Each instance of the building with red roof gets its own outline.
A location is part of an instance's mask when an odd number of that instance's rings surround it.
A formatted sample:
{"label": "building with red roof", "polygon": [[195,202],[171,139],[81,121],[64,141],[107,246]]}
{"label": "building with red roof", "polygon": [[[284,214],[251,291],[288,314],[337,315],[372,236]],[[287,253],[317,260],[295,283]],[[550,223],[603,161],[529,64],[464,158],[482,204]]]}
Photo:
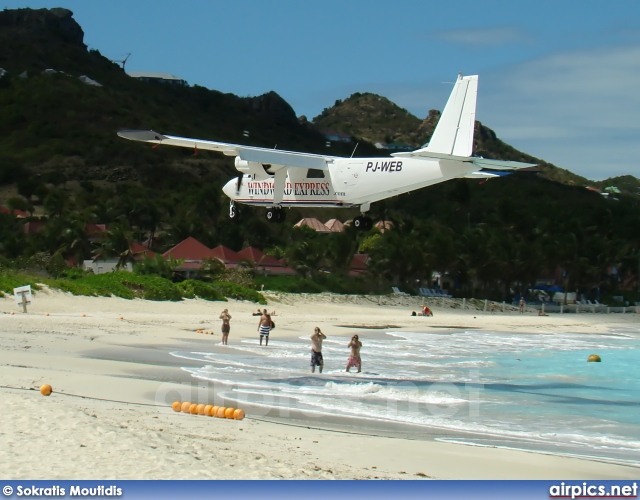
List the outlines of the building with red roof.
{"label": "building with red roof", "polygon": [[[218,258],[228,266],[226,267],[232,267],[236,264],[243,260],[236,252],[223,245],[220,245],[211,250],[214,258]],[[232,263],[232,266],[228,265]]]}
{"label": "building with red roof", "polygon": [[189,237],[184,240],[162,254],[166,258],[172,257],[176,259],[183,259],[185,262],[194,261],[200,262],[207,259],[216,258],[216,254],[209,248],[205,245],[192,237]]}
{"label": "building with red roof", "polygon": [[22,210],[6,208],[7,207],[0,207],[0,213],[9,215],[13,215],[16,218],[27,218],[28,214]]}
{"label": "building with red roof", "polygon": [[325,226],[322,222],[315,218],[304,218],[294,225],[294,227],[299,227],[306,226],[311,228],[318,232],[331,232],[331,230]]}
{"label": "building with red roof", "polygon": [[324,224],[330,231],[335,232],[343,232],[344,230],[344,224],[340,221],[337,219],[331,219]]}

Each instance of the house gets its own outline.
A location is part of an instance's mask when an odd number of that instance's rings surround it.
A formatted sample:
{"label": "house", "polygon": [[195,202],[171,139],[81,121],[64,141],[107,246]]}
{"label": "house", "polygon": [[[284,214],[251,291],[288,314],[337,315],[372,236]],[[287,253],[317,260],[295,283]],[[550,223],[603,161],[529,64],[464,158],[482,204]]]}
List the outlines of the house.
{"label": "house", "polygon": [[352,261],[349,270],[349,276],[358,276],[365,272],[366,272],[368,264],[369,258],[368,254],[355,254],[352,259]]}
{"label": "house", "polygon": [[320,221],[315,218],[304,218],[294,225],[293,227],[301,227],[306,226],[311,228],[318,232],[326,233],[332,231]]}
{"label": "house", "polygon": [[189,278],[198,273],[202,268],[202,264],[204,260],[218,258],[215,252],[191,236],[184,240],[165,252],[162,256],[166,259],[173,258],[183,260],[183,263],[174,270],[184,273],[185,277]]}
{"label": "house", "polygon": [[374,227],[378,229],[382,234],[386,231],[393,229],[393,223],[390,221],[381,220],[376,223],[375,223]]}
{"label": "house", "polygon": [[345,133],[333,130],[323,130],[322,133],[328,141],[335,142],[347,142],[347,143],[352,141],[352,137]]}
{"label": "house", "polygon": [[409,145],[405,143],[399,142],[393,142],[386,145],[386,149],[390,150],[399,151],[411,151],[413,148]]}
{"label": "house", "polygon": [[237,252],[235,252],[227,247],[222,245],[220,245],[211,250],[213,257],[221,260],[225,264],[227,268],[232,268],[236,266],[242,259]]}
{"label": "house", "polygon": [[180,78],[171,74],[158,72],[149,72],[131,71],[127,72],[128,76],[144,82],[151,83],[156,83],[172,85],[186,86],[187,82]]}
{"label": "house", "polygon": [[27,218],[28,214],[22,210],[6,208],[7,207],[0,207],[0,213],[8,215],[13,215],[16,219],[23,218]]}
{"label": "house", "polygon": [[331,219],[324,224],[331,232],[343,232],[344,230],[344,224],[340,221],[337,219]]}
{"label": "house", "polygon": [[[99,255],[91,260],[83,260],[83,270],[92,270],[94,274],[101,274],[114,271],[119,261],[118,257],[103,258]],[[155,257],[155,253],[134,240],[130,246],[130,252],[134,261],[141,261],[146,257],[153,258]],[[127,262],[120,270],[133,271],[133,266],[131,262]]]}
{"label": "house", "polygon": [[242,259],[250,262],[255,265],[256,272],[266,275],[295,275],[295,271],[285,265],[284,261],[275,258],[266,254],[254,247],[248,247],[237,253]]}

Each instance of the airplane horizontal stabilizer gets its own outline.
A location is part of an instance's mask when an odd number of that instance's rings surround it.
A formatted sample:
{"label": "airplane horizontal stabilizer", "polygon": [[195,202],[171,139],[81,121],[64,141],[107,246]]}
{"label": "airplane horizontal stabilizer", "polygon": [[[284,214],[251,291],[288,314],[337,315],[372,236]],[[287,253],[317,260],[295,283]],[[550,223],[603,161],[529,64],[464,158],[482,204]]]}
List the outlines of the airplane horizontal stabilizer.
{"label": "airplane horizontal stabilizer", "polygon": [[536,164],[520,162],[488,159],[472,157],[471,159],[474,165],[484,168],[496,170],[515,170],[519,169],[532,167],[536,166]]}

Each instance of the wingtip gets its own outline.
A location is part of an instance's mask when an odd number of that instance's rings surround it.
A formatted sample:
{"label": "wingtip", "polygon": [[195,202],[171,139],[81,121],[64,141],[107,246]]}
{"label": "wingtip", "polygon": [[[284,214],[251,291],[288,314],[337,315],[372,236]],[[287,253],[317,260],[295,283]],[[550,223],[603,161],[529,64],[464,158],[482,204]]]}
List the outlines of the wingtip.
{"label": "wingtip", "polygon": [[125,139],[138,141],[149,142],[160,142],[166,138],[165,136],[152,130],[121,130],[117,132],[118,136]]}

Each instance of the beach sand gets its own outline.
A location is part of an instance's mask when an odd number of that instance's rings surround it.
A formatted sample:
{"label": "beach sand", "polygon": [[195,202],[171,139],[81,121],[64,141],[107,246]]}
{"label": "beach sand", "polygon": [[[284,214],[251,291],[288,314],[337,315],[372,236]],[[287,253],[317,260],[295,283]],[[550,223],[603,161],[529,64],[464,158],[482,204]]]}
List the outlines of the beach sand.
{"label": "beach sand", "polygon": [[[220,350],[220,311],[227,307],[233,317],[229,345],[257,337],[256,304],[241,301],[211,302],[196,299],[174,303],[75,296],[47,289],[37,292],[25,315],[10,297],[0,298],[0,394],[3,415],[0,430],[0,469],[5,479],[454,479],[637,479],[640,469],[610,463],[513,450],[463,445],[353,432],[335,422],[271,419],[247,407],[247,419],[237,421],[176,413],[169,406],[181,393],[202,403],[219,403],[207,387],[179,368],[191,362],[171,356],[172,351]],[[327,335],[346,337],[367,328],[411,330],[469,328],[525,333],[567,331],[579,333],[605,333],[613,326],[638,326],[638,315],[565,314],[540,317],[534,313],[463,311],[432,303],[433,318],[410,317],[411,310],[419,310],[420,298],[370,298],[329,295],[293,295],[265,293],[277,324],[269,348],[276,349],[278,340],[309,335],[319,325]],[[37,390],[44,383],[52,384],[54,392],[47,398]],[[198,329],[214,331],[215,335],[197,334]]]}

